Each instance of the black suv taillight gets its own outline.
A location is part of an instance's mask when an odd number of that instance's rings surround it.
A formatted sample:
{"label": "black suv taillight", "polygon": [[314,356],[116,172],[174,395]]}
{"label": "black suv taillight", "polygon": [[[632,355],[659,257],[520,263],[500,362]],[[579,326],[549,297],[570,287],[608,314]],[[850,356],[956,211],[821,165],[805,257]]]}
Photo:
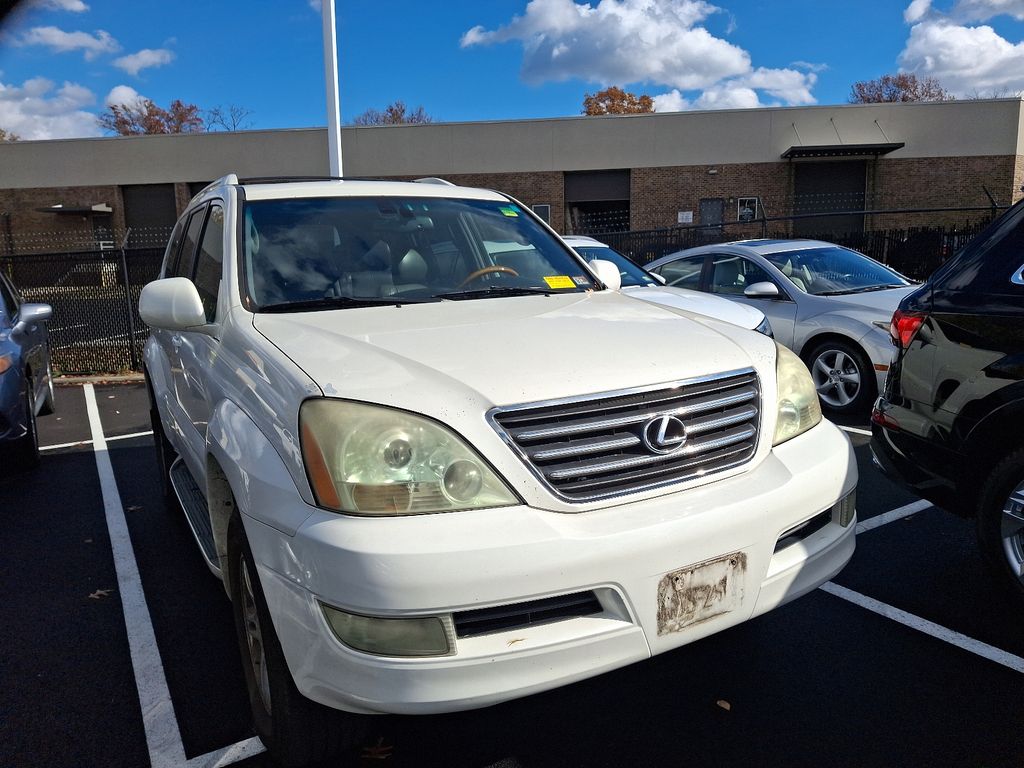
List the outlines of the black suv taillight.
{"label": "black suv taillight", "polygon": [[925,313],[897,309],[893,315],[890,327],[890,333],[893,344],[902,349],[907,349],[926,317]]}

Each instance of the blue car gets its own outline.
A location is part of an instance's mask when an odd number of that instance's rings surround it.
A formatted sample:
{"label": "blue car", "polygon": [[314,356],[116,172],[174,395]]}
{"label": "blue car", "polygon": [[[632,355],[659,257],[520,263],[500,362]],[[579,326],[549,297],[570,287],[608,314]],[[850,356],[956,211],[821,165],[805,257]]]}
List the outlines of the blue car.
{"label": "blue car", "polygon": [[52,309],[48,304],[25,303],[7,277],[0,272],[0,452],[0,474],[11,468],[23,469],[35,466],[39,461],[38,438],[36,428],[36,415],[52,412],[54,405],[53,379],[50,364],[46,323],[52,315]]}

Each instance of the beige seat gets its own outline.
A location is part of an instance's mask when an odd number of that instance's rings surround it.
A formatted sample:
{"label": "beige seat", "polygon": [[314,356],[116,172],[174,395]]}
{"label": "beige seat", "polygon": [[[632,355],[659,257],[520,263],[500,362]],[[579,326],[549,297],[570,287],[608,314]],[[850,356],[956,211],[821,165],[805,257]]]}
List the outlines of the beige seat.
{"label": "beige seat", "polygon": [[807,292],[807,286],[805,281],[801,275],[794,270],[793,264],[791,259],[787,259],[786,263],[781,268],[782,273],[798,287],[802,291]]}

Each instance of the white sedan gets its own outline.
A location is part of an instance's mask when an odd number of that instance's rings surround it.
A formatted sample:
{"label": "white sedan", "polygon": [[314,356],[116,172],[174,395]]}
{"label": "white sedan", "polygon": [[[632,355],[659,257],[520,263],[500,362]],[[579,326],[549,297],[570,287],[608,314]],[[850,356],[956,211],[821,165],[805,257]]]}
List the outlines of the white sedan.
{"label": "white sedan", "polygon": [[651,274],[606,244],[587,236],[566,236],[562,239],[589,262],[598,259],[612,262],[620,271],[622,292],[650,302],[715,318],[774,337],[769,321],[761,310],[697,291],[665,285],[664,277]]}

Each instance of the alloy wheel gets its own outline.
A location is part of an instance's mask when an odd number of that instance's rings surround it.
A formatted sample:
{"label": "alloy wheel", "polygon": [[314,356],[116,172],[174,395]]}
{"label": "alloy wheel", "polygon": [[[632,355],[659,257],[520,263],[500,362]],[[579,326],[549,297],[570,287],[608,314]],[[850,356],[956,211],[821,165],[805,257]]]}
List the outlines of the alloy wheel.
{"label": "alloy wheel", "polygon": [[1000,525],[1000,532],[1005,557],[1011,570],[1020,581],[1024,582],[1024,481],[1022,481],[1010,494],[1003,504]]}
{"label": "alloy wheel", "polygon": [[837,349],[826,349],[816,357],[811,367],[812,378],[819,396],[823,402],[834,408],[842,408],[848,406],[856,399],[861,387],[861,372],[855,359],[844,351]]}
{"label": "alloy wheel", "polygon": [[244,557],[241,564],[241,591],[242,611],[245,635],[249,654],[249,661],[256,687],[267,713],[272,713],[269,677],[261,627],[248,562]]}

